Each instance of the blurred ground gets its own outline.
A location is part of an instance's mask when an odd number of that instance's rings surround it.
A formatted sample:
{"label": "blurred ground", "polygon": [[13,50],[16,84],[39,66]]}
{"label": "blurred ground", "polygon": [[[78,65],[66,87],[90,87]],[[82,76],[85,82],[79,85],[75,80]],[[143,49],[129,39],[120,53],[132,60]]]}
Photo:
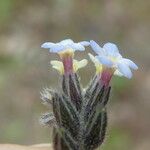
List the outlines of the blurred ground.
{"label": "blurred ground", "polygon": [[41,144],[37,145],[25,146],[13,144],[0,144],[0,149],[3,150],[10,150],[8,149],[15,150],[52,150],[52,146],[49,144]]}
{"label": "blurred ground", "polygon": [[[76,41],[93,39],[103,44],[109,41],[118,44],[121,52],[124,56],[132,59],[139,65],[139,69],[134,75],[134,79],[128,80],[123,78],[115,77],[112,83],[112,95],[108,110],[109,120],[109,128],[107,134],[107,138],[102,150],[130,150],[150,150],[150,145],[149,141],[150,137],[149,129],[150,123],[150,103],[149,99],[150,93],[150,68],[149,70],[150,60],[149,42],[150,36],[150,1],[132,0],[91,0],[32,0],[28,1],[20,0],[1,0],[0,3],[0,143],[14,143],[25,144],[42,143],[50,142],[51,132],[50,130],[41,126],[38,121],[39,116],[48,110],[40,103],[40,92],[43,87],[49,86],[58,88],[59,77],[58,73],[49,66],[49,61],[58,57],[40,48],[41,44],[46,41],[58,41],[67,38],[71,38]],[[94,73],[94,66],[90,61],[90,65],[80,71],[81,78],[84,86],[86,85],[90,78]],[[86,51],[79,56],[77,51],[76,58],[80,59],[87,56]]]}

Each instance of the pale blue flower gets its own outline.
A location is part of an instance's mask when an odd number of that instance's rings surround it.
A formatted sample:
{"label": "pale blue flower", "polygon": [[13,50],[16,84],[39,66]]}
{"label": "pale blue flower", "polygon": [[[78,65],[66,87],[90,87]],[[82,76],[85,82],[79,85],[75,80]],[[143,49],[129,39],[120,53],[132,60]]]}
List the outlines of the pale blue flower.
{"label": "pale blue flower", "polygon": [[91,40],[90,43],[90,44],[92,48],[96,53],[97,54],[96,58],[100,61],[99,62],[105,66],[109,67],[110,68],[115,69],[115,71],[118,75],[122,75],[128,78],[131,78],[132,76],[132,74],[131,69],[136,70],[138,69],[138,67],[134,62],[129,59],[123,58],[119,52],[118,48],[115,44],[111,43],[107,43],[102,47],[99,46],[95,41]]}
{"label": "pale blue flower", "polygon": [[78,50],[79,51],[83,51],[85,50],[85,46],[89,46],[90,44],[89,42],[85,41],[80,42],[76,43],[74,43],[74,41],[70,39],[67,39],[63,40],[58,43],[47,42],[41,45],[42,48],[47,48],[51,51],[49,52],[58,53],[62,51],[70,49],[74,51]]}

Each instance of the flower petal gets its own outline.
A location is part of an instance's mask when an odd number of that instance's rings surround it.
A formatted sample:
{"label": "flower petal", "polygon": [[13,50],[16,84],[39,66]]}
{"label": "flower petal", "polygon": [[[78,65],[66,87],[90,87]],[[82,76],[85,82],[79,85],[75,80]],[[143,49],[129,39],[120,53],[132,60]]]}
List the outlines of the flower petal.
{"label": "flower petal", "polygon": [[91,60],[94,64],[100,64],[99,60],[94,57],[96,56],[94,56],[90,53],[88,53],[89,56]]}
{"label": "flower petal", "polygon": [[90,42],[86,41],[85,41],[78,42],[82,45],[85,46],[89,46],[90,44]]}
{"label": "flower petal", "polygon": [[62,73],[63,75],[64,71],[63,63],[59,61],[55,60],[51,61],[50,62],[50,63],[54,69],[58,70],[61,75]]}
{"label": "flower petal", "polygon": [[130,69],[127,64],[126,64],[119,62],[117,64],[118,68],[117,68],[120,73],[121,73],[126,77],[130,79],[132,77],[132,73]]}
{"label": "flower petal", "polygon": [[85,47],[79,43],[74,43],[69,46],[74,50],[84,51],[85,49]]}
{"label": "flower petal", "polygon": [[108,55],[115,56],[119,53],[118,47],[114,44],[112,43],[106,43],[106,45],[105,43],[103,47]]}
{"label": "flower petal", "polygon": [[116,75],[121,77],[122,76],[124,75],[118,71],[120,70],[117,70],[113,73]]}
{"label": "flower petal", "polygon": [[49,62],[51,63],[49,64],[57,66],[62,66],[63,64],[61,61],[53,60]]}
{"label": "flower petal", "polygon": [[102,70],[102,65],[96,57],[89,53],[88,54],[91,60],[94,64],[96,68],[96,72],[97,74],[101,72]]}
{"label": "flower petal", "polygon": [[138,67],[134,62],[129,59],[124,58],[121,60],[125,63],[131,68],[135,70],[139,69],[138,68]]}
{"label": "flower petal", "polygon": [[75,73],[78,69],[85,67],[87,65],[88,61],[85,59],[84,59],[80,61],[74,59],[73,61],[74,69]]}
{"label": "flower petal", "polygon": [[65,46],[66,45],[75,43],[72,41],[74,40],[68,39],[64,39],[66,40],[63,40],[59,43]]}
{"label": "flower petal", "polygon": [[44,48],[50,48],[56,45],[55,43],[50,42],[46,42],[42,44],[41,47]]}
{"label": "flower petal", "polygon": [[79,43],[74,43],[74,41],[70,39],[66,39],[61,41],[57,43],[55,43],[47,42],[41,45],[42,48],[47,48],[51,49],[49,51],[54,53],[58,53],[62,51],[70,49],[74,51],[76,50],[83,51],[85,50],[85,46],[88,46],[89,44],[89,42],[85,41],[77,42]]}
{"label": "flower petal", "polygon": [[60,44],[56,44],[56,45],[50,48],[50,52],[57,53],[65,49],[65,47],[64,46]]}
{"label": "flower petal", "polygon": [[100,61],[100,64],[101,62],[104,66],[105,65],[108,67],[112,67],[113,66],[113,62],[105,56],[99,56],[101,55],[95,57]]}
{"label": "flower petal", "polygon": [[91,39],[90,44],[92,48],[92,49],[96,52],[94,53],[101,54],[103,53],[103,49],[94,41],[92,40]]}
{"label": "flower petal", "polygon": [[78,62],[78,68],[82,68],[86,66],[88,62],[86,59],[84,59]]}

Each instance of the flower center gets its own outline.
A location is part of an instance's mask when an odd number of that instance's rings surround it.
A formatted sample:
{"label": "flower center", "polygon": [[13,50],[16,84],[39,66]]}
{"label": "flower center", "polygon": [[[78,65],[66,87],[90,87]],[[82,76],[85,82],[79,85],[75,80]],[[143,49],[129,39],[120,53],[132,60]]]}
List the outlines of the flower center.
{"label": "flower center", "polygon": [[116,57],[110,56],[109,58],[111,61],[115,63],[115,61],[116,63],[118,59]]}
{"label": "flower center", "polygon": [[73,49],[67,49],[65,50],[64,50],[58,53],[61,59],[69,57],[73,57],[74,56],[74,52]]}

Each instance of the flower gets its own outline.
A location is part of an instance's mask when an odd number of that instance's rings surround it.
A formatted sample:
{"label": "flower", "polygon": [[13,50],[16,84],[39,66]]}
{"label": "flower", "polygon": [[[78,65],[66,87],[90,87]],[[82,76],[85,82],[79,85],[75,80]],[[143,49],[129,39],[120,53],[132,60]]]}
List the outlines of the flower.
{"label": "flower", "polygon": [[[95,65],[96,70],[96,74],[100,74],[102,72],[103,68],[103,67],[102,63],[100,63],[96,56],[95,56],[90,53],[88,53],[89,56],[91,60]],[[124,76],[117,70],[115,70],[114,74],[120,76]]]}
{"label": "flower", "polygon": [[[58,53],[61,59],[62,63],[60,61],[59,63],[55,61],[52,62],[52,65],[54,62],[53,68],[57,69],[58,70],[60,71],[58,72],[64,73],[66,75],[72,74],[74,71],[74,64],[75,62],[73,60],[74,52],[78,50],[79,51],[83,51],[85,50],[85,46],[89,46],[90,44],[89,42],[85,41],[83,41],[76,43],[72,40],[70,39],[67,39],[63,40],[57,43],[47,42],[41,45],[42,48],[48,48],[50,52],[54,53]],[[64,69],[61,69],[62,68]]]}
{"label": "flower", "polygon": [[124,58],[122,56],[119,52],[118,48],[115,44],[111,43],[107,43],[102,47],[99,46],[95,41],[91,40],[90,43],[91,46],[94,51],[95,51],[97,55],[96,57],[102,65],[108,68],[111,68],[114,73],[115,71],[115,74],[124,76],[131,79],[132,75],[131,69],[136,70],[138,69],[138,66],[132,61],[130,59]]}
{"label": "flower", "polygon": [[85,41],[80,42],[76,43],[74,43],[74,41],[70,39],[67,39],[63,40],[57,43],[47,42],[41,45],[42,48],[47,48],[51,51],[49,52],[55,53],[59,53],[67,50],[76,51],[76,50],[80,51],[84,51],[85,49],[84,45],[85,46],[89,46],[90,44],[89,42]]}
{"label": "flower", "polygon": [[[80,61],[73,59],[73,71],[76,72],[81,68],[82,68],[86,66],[88,62],[86,59],[84,59]],[[59,70],[57,71],[61,74],[64,74],[64,67],[62,62],[60,61],[54,60],[49,62],[51,63],[51,64],[54,69]]]}

